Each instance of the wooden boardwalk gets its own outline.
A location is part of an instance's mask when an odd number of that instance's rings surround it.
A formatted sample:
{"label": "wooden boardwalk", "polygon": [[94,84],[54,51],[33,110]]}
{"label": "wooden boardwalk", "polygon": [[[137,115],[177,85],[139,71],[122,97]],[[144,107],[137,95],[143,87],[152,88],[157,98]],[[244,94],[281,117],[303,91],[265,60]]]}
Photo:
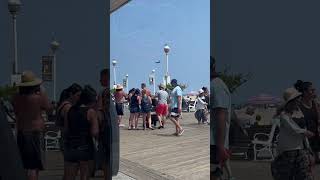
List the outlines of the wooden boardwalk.
{"label": "wooden boardwalk", "polygon": [[[179,179],[184,180],[191,179],[208,180],[210,167],[209,162],[210,155],[209,144],[209,125],[198,125],[193,113],[184,113],[181,121],[185,131],[183,135],[179,137],[172,135],[175,131],[173,124],[168,119],[165,129],[157,130],[127,130],[127,127],[120,130],[120,156],[123,162],[127,162],[122,164],[132,164],[132,167],[127,167],[128,171],[124,168],[120,169],[125,173],[134,178],[139,179],[143,178],[150,179]],[[149,172],[150,177],[142,177],[142,175]],[[126,121],[127,123],[127,117],[125,117]]]}

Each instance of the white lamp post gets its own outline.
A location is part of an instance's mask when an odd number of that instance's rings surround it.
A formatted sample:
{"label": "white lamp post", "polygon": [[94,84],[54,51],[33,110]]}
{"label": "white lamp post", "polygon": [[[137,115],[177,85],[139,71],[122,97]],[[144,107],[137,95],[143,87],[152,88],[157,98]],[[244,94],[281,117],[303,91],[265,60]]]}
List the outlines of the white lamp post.
{"label": "white lamp post", "polygon": [[129,75],[127,73],[126,76],[126,86],[127,92],[129,92],[128,79]]}
{"label": "white lamp post", "polygon": [[113,67],[114,79],[114,85],[116,85],[116,66],[117,62],[118,61],[114,60],[112,62]]}
{"label": "white lamp post", "polygon": [[16,22],[16,18],[21,6],[21,4],[20,0],[9,0],[8,3],[8,7],[9,11],[12,16],[13,22],[13,46],[14,52],[13,67],[13,75],[17,74],[18,72],[18,64],[17,41],[17,33]]}
{"label": "white lamp post", "polygon": [[54,102],[57,102],[56,95],[56,88],[57,78],[56,71],[57,73],[56,68],[57,70],[56,66],[57,68],[56,63],[56,51],[59,49],[60,45],[56,40],[55,40],[51,42],[50,45],[51,50],[53,57],[53,72],[54,70],[53,75],[54,75],[53,80],[53,98]]}
{"label": "white lamp post", "polygon": [[166,44],[165,43],[164,50],[164,51],[166,55],[166,66],[165,81],[166,86],[169,82],[169,79],[168,81],[169,77],[169,65],[168,58],[168,54],[170,50],[170,47]]}
{"label": "white lamp post", "polygon": [[154,96],[156,93],[156,82],[155,78],[156,80],[155,75],[155,69],[152,70],[153,81],[154,91]]}

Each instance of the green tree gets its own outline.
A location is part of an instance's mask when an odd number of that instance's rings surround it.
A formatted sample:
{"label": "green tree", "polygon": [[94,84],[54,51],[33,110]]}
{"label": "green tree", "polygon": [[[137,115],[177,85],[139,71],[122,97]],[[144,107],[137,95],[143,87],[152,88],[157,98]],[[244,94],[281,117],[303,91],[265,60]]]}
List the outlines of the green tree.
{"label": "green tree", "polygon": [[13,95],[18,92],[18,88],[16,87],[11,86],[7,85],[3,86],[0,86],[0,98],[2,98],[2,99],[10,101]]}
{"label": "green tree", "polygon": [[[183,92],[188,86],[185,84],[179,84],[179,85]],[[170,91],[171,91],[175,88],[170,84],[167,84],[166,88]]]}
{"label": "green tree", "polygon": [[226,67],[223,71],[219,73],[219,77],[223,80],[228,87],[230,91],[230,93],[234,93],[239,87],[248,82],[252,77],[252,73],[245,73],[247,74],[241,73],[231,73],[230,71],[230,67]]}

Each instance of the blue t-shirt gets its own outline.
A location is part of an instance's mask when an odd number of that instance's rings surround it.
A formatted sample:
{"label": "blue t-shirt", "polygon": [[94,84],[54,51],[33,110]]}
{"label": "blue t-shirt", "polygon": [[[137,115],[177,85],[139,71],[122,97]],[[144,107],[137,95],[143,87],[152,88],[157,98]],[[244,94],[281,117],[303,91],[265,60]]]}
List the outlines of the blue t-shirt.
{"label": "blue t-shirt", "polygon": [[172,90],[171,95],[171,109],[176,108],[178,108],[178,97],[181,96],[182,98],[182,89],[178,86],[177,86]]}
{"label": "blue t-shirt", "polygon": [[[213,109],[217,108],[221,108],[226,109],[227,113],[227,117],[225,120],[225,132],[224,139],[225,137],[225,142],[224,144],[225,148],[229,148],[229,133],[231,117],[231,95],[229,90],[225,83],[219,78],[216,78],[211,81],[211,93],[212,93],[210,102],[212,102],[211,107]],[[210,129],[210,144],[212,145],[216,145],[215,139],[216,137],[217,120],[215,118],[215,114],[213,114],[213,121],[211,122]]]}

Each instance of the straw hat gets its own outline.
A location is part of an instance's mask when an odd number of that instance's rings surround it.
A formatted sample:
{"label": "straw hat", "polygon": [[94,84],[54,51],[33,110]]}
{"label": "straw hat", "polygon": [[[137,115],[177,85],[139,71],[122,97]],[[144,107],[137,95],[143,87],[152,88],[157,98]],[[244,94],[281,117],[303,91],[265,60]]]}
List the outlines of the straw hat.
{"label": "straw hat", "polygon": [[161,83],[159,86],[160,87],[165,89],[165,85]]}
{"label": "straw hat", "polygon": [[282,106],[283,107],[291,101],[297,98],[303,94],[301,93],[294,88],[292,87],[287,89],[286,89],[283,94],[284,101],[285,101]]}
{"label": "straw hat", "polygon": [[122,90],[123,88],[123,86],[119,84],[116,86],[116,90]]}
{"label": "straw hat", "polygon": [[21,82],[17,84],[17,86],[24,87],[32,86],[36,86],[42,84],[42,80],[36,77],[34,73],[31,71],[24,71],[21,76]]}

